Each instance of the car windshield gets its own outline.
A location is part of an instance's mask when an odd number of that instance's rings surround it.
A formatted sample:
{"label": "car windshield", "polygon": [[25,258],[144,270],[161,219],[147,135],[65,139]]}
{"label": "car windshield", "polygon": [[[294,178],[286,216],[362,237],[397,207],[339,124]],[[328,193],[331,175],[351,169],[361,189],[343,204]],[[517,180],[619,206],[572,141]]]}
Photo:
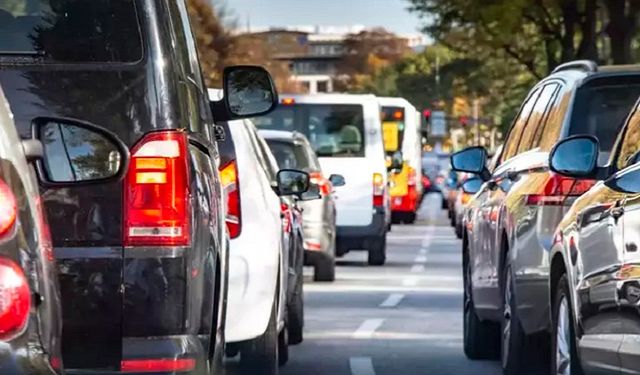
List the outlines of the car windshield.
{"label": "car windshield", "polygon": [[306,169],[309,167],[309,163],[305,154],[303,147],[295,145],[292,143],[283,141],[271,140],[267,139],[267,142],[277,162],[280,169]]}
{"label": "car windshield", "polygon": [[135,62],[142,58],[142,45],[138,20],[133,0],[0,0],[0,56],[36,56],[50,62]]}
{"label": "car windshield", "polygon": [[277,110],[266,116],[255,119],[256,125],[262,129],[269,129],[293,131],[297,131],[306,135],[319,157],[361,157],[365,155],[363,108],[361,105],[341,104],[298,104],[280,106]]}
{"label": "car windshield", "polygon": [[616,85],[603,85],[581,88],[576,95],[576,101],[571,120],[569,135],[586,134],[597,136],[600,144],[600,150],[606,155],[610,153],[620,128],[640,95],[640,84],[620,84]]}

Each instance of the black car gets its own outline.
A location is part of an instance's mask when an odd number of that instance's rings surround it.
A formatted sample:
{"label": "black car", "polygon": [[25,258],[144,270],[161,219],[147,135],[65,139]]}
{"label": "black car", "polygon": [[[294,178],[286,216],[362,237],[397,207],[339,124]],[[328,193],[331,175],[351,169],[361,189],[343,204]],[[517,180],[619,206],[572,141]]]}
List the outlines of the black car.
{"label": "black car", "polygon": [[[225,100],[209,105],[184,0],[0,0],[0,82],[14,111],[17,127],[22,138],[32,137],[33,127],[57,124],[63,127],[89,125],[102,127],[121,140],[130,151],[131,159],[123,181],[101,180],[74,185],[41,183],[44,205],[49,218],[61,290],[63,313],[62,356],[65,367],[72,373],[210,373],[220,366],[224,343],[223,315],[226,289],[226,233],[217,161],[218,156],[214,122],[268,112],[277,100],[269,75],[262,69],[247,67],[225,70]],[[50,173],[75,182],[80,178],[77,171],[65,169],[65,163],[51,163]],[[60,147],[57,156],[64,161],[85,149]],[[78,131],[63,134],[68,144],[83,145]],[[99,148],[94,152],[111,157],[107,149]]]}

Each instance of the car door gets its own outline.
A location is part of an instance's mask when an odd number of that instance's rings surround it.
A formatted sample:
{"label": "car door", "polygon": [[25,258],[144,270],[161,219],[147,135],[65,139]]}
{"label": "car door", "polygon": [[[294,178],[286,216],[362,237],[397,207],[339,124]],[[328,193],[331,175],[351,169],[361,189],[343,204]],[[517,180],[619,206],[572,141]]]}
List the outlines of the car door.
{"label": "car door", "polygon": [[499,225],[500,211],[505,197],[510,188],[511,182],[508,174],[514,170],[516,156],[521,137],[541,89],[538,87],[533,90],[524,103],[519,114],[514,123],[506,141],[498,166],[483,190],[483,200],[479,208],[480,215],[479,222],[479,246],[476,261],[479,287],[477,294],[474,290],[474,301],[479,308],[497,309],[500,305],[500,295],[498,287],[499,275],[498,270],[500,259],[500,240]]}

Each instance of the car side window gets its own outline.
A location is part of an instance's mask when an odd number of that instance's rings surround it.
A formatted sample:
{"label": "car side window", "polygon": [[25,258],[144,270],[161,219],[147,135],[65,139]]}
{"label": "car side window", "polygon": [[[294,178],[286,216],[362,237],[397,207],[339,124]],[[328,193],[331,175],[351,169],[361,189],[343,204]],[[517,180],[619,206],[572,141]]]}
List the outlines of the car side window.
{"label": "car side window", "polygon": [[630,159],[640,151],[640,108],[637,106],[629,120],[618,155],[616,163],[616,166],[618,170],[622,169],[628,166]]}
{"label": "car side window", "polygon": [[533,108],[526,126],[521,138],[517,153],[520,153],[528,151],[537,146],[534,142],[535,136],[544,125],[544,120],[550,103],[558,86],[555,82],[550,84],[545,85],[540,94]]}
{"label": "car side window", "polygon": [[500,164],[516,155],[516,154],[524,128],[526,125],[540,92],[541,88],[536,88],[529,96],[523,105],[512,127],[505,145],[504,150],[500,158]]}
{"label": "car side window", "polygon": [[542,151],[550,151],[558,140],[560,136],[565,117],[568,112],[572,97],[573,90],[567,88],[561,87],[556,99],[554,99],[546,119],[544,127],[539,135],[538,146]]}

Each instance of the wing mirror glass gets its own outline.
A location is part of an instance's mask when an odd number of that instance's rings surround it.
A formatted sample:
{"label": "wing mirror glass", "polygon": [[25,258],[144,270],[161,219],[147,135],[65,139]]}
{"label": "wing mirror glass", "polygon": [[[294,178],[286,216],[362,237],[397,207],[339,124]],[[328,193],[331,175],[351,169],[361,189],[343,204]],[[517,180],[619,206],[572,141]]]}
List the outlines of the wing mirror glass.
{"label": "wing mirror glass", "polygon": [[329,180],[334,187],[340,187],[345,185],[346,183],[344,176],[343,176],[339,174],[332,174],[331,176],[330,174]]}
{"label": "wing mirror glass", "polygon": [[266,114],[275,109],[278,103],[278,95],[273,81],[271,76],[264,68],[257,66],[233,66],[225,68],[223,75],[223,98],[218,101],[211,102],[211,107],[216,121],[220,122],[229,120],[261,116]]}
{"label": "wing mirror glass", "polygon": [[636,194],[640,193],[640,165],[634,165],[616,174],[606,181],[605,182],[606,185],[616,191],[628,194]]}
{"label": "wing mirror glass", "polygon": [[592,136],[573,136],[558,142],[551,152],[549,159],[549,163],[551,170],[562,175],[576,178],[587,177],[591,175],[596,171],[599,154],[599,144],[597,139]]}
{"label": "wing mirror glass", "polygon": [[456,153],[451,156],[451,166],[454,171],[478,174],[482,173],[485,169],[487,158],[487,151],[482,147],[470,147]]}
{"label": "wing mirror glass", "polygon": [[282,169],[277,174],[278,192],[280,196],[286,196],[293,195],[300,196],[309,190],[310,180],[309,174],[302,171],[290,169]]}
{"label": "wing mirror glass", "polygon": [[47,120],[37,124],[37,137],[42,145],[42,157],[40,162],[41,178],[46,182],[57,184],[88,183],[120,178],[124,173],[128,163],[129,153],[127,148],[117,137],[106,130],[89,124],[67,122],[55,120]]}
{"label": "wing mirror glass", "polygon": [[462,185],[461,188],[464,193],[469,194],[476,194],[481,188],[483,183],[482,179],[475,177],[467,179]]}

